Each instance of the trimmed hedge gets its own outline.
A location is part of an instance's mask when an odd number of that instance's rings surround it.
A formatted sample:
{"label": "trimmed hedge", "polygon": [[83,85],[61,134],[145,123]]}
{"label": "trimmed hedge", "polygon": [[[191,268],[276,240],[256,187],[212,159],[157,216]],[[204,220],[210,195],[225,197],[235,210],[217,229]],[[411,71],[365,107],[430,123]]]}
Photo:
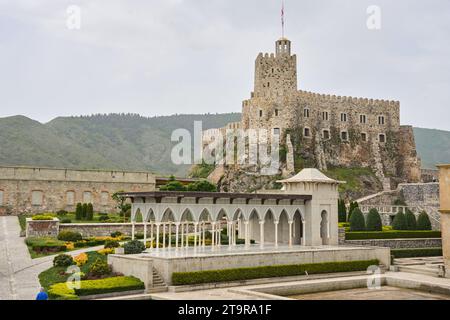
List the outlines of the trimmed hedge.
{"label": "trimmed hedge", "polygon": [[82,240],[82,236],[81,233],[72,231],[64,230],[66,231],[63,231],[59,232],[58,236],[58,240],[74,242],[80,241]]}
{"label": "trimmed hedge", "polygon": [[76,300],[79,296],[83,296],[128,291],[145,289],[144,283],[135,277],[114,277],[112,278],[108,278],[97,280],[86,280],[80,281],[80,288],[70,289],[67,287],[67,283],[58,283],[51,286],[48,292],[50,298],[58,300]]}
{"label": "trimmed hedge", "polygon": [[66,251],[67,249],[65,242],[53,238],[41,237],[30,237],[25,240],[26,245],[32,248],[32,250],[38,253],[43,252],[43,253],[48,252],[55,252]]}
{"label": "trimmed hedge", "polygon": [[427,257],[442,256],[443,254],[442,248],[409,248],[407,249],[392,249],[391,251],[391,255],[395,258],[401,258],[420,257]]}
{"label": "trimmed hedge", "polygon": [[352,211],[352,213],[349,220],[350,224],[350,230],[353,231],[365,231],[366,229],[366,224],[364,216],[361,211],[358,207],[355,207]]}
{"label": "trimmed hedge", "polygon": [[423,212],[420,213],[417,220],[417,229],[420,230],[432,230],[432,228],[430,220],[427,213],[423,211]]}
{"label": "trimmed hedge", "polygon": [[379,260],[365,260],[363,261],[355,261],[335,262],[311,264],[293,265],[265,266],[259,267],[241,268],[218,270],[213,270],[190,272],[177,272],[172,274],[172,281],[174,285],[189,285],[205,283],[209,283],[233,281],[278,277],[295,276],[299,275],[312,274],[334,273],[341,272],[364,271],[370,266],[379,264]]}
{"label": "trimmed hedge", "polygon": [[407,231],[391,230],[393,231],[371,232],[348,232],[345,234],[346,240],[361,240],[382,239],[400,239],[423,238],[441,238],[441,231]]}
{"label": "trimmed hedge", "polygon": [[35,221],[42,221],[53,220],[54,218],[53,216],[49,215],[34,215],[33,217],[32,215],[32,220]]}

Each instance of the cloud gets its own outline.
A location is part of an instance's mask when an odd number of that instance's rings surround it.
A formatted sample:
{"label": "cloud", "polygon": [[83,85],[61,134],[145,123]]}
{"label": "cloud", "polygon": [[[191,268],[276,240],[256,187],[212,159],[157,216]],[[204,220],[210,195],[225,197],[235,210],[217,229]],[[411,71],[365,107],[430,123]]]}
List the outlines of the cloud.
{"label": "cloud", "polygon": [[[271,0],[73,0],[69,1],[35,0],[0,0],[0,88],[0,117],[20,113],[45,122],[56,116],[102,112],[135,112],[143,115],[240,111],[242,99],[248,98],[253,86],[254,59],[259,52],[273,52],[275,40],[280,36],[280,2]],[[293,50],[298,54],[299,88],[315,92],[400,100],[402,108],[402,123],[449,130],[450,109],[446,107],[450,99],[450,41],[450,3],[446,0],[421,1],[417,0],[376,0],[382,14],[382,30],[372,32],[366,28],[367,8],[374,1],[358,0],[310,0],[304,1],[286,0],[286,34],[293,42]],[[66,26],[66,10],[69,5],[78,5],[82,11],[81,30],[68,30]]]}

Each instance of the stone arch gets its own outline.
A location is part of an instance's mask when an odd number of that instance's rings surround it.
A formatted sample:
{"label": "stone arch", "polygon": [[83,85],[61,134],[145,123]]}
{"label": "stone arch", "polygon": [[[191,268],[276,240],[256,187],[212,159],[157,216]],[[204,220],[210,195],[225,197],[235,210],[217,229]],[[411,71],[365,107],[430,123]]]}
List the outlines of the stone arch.
{"label": "stone arch", "polygon": [[268,209],[265,214],[264,219],[264,241],[268,243],[275,243],[275,222],[276,220],[275,215],[272,209]]}
{"label": "stone arch", "polygon": [[299,209],[297,209],[294,214],[293,218],[292,235],[292,243],[295,245],[301,245],[302,243],[302,239],[304,236],[303,234],[304,230],[303,226],[304,222],[304,220]]}
{"label": "stone arch", "polygon": [[283,209],[280,214],[279,218],[278,229],[278,243],[281,244],[288,244],[289,242],[289,217],[287,211]]}
{"label": "stone arch", "polygon": [[190,222],[194,221],[194,217],[192,212],[189,208],[185,208],[180,218],[180,222],[184,222],[188,221]]}
{"label": "stone arch", "polygon": [[133,222],[137,222],[140,223],[144,221],[144,215],[142,213],[141,208],[138,208],[136,211],[133,221]]}
{"label": "stone arch", "polygon": [[170,207],[169,207],[167,208],[166,208],[161,217],[160,221],[163,222],[167,222],[172,221],[172,222],[176,221],[174,213]]}
{"label": "stone arch", "polygon": [[248,220],[249,224],[249,231],[250,239],[259,241],[261,240],[260,227],[259,223],[261,220],[260,221],[260,216],[257,210],[254,207],[250,213]]}
{"label": "stone arch", "polygon": [[201,212],[199,216],[198,222],[210,222],[212,221],[212,217],[208,209],[206,208],[204,208]]}
{"label": "stone arch", "polygon": [[215,221],[220,221],[224,219],[222,218],[226,218],[227,222],[228,220],[229,222],[230,218],[227,212],[224,208],[221,208],[218,212],[215,218],[216,218]]}
{"label": "stone arch", "polygon": [[156,216],[153,210],[153,209],[150,208],[147,212],[145,219],[146,222],[155,222],[156,220]]}
{"label": "stone arch", "polygon": [[329,243],[329,219],[328,212],[325,210],[324,209],[321,213],[320,231],[320,235],[322,240],[322,245],[328,245]]}

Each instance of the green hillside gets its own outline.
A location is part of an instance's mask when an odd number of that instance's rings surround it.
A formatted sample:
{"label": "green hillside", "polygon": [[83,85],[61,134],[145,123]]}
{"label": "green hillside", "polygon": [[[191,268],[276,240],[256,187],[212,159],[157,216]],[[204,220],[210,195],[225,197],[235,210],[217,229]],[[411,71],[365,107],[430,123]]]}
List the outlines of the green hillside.
{"label": "green hillside", "polygon": [[[122,114],[98,115],[79,117],[63,117],[57,118],[48,123],[43,124],[22,116],[0,118],[0,165],[16,165],[100,169],[141,170],[146,170],[165,175],[172,174],[182,176],[186,175],[190,166],[176,166],[169,160],[173,144],[170,139],[172,131],[179,128],[185,128],[192,132],[194,121],[202,121],[204,129],[221,127],[230,122],[239,121],[241,116],[238,112],[229,114],[179,115],[146,118],[133,114]],[[418,151],[424,167],[433,168],[435,164],[445,162],[450,163],[450,132],[444,131],[414,128]]]}

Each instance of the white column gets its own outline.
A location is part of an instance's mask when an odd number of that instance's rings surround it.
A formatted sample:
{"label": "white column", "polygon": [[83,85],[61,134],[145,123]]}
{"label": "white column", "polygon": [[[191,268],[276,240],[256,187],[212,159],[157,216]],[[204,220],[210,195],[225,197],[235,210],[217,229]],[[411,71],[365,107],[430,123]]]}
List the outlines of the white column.
{"label": "white column", "polygon": [[181,223],[180,228],[181,226],[181,237],[180,248],[183,248],[184,246],[184,223]]}
{"label": "white column", "polygon": [[236,222],[233,222],[232,229],[233,234],[232,236],[233,242],[233,246],[236,246],[237,233],[235,232],[237,231],[236,228],[237,227]]}
{"label": "white column", "polygon": [[219,220],[217,232],[217,246],[220,247],[221,247],[221,235],[222,227],[221,229],[222,224]]}
{"label": "white column", "polygon": [[212,221],[211,223],[211,233],[212,237],[211,242],[211,247],[214,248],[215,244],[215,238],[214,233],[215,229],[215,225]]}
{"label": "white column", "polygon": [[305,246],[305,238],[306,240],[305,233],[305,229],[306,231],[305,225],[305,221],[302,221],[302,238],[301,240],[302,246]]}
{"label": "white column", "polygon": [[245,245],[246,247],[250,246],[249,231],[249,223],[248,221],[244,221],[245,229]]}
{"label": "white column", "polygon": [[260,247],[263,248],[264,246],[264,221],[261,221],[259,222],[260,226]]}
{"label": "white column", "polygon": [[197,238],[198,224],[196,221],[194,224],[194,249],[196,249],[197,245]]}
{"label": "white column", "polygon": [[187,221],[186,224],[186,242],[185,244],[187,249],[189,246],[189,221]]}
{"label": "white column", "polygon": [[156,236],[156,250],[159,251],[159,243],[160,243],[159,239],[160,227],[160,223],[157,223],[156,226],[157,226],[156,233],[157,233]]}
{"label": "white column", "polygon": [[147,238],[147,223],[145,220],[144,225],[144,237],[143,241],[144,239],[144,243],[146,246]]}
{"label": "white column", "polygon": [[151,229],[150,233],[151,243],[151,247],[150,245],[151,250],[153,250],[154,238],[154,226],[153,222],[151,222],[150,227]]}
{"label": "white column", "polygon": [[169,222],[168,237],[168,245],[169,249],[172,247],[171,242],[171,236],[172,226],[172,222]]}
{"label": "white column", "polygon": [[166,225],[164,222],[162,226],[163,226],[163,249],[165,249],[166,245]]}
{"label": "white column", "polygon": [[179,222],[177,222],[175,223],[176,229],[175,244],[176,249],[178,249],[178,245],[179,229],[179,224],[180,226]]}
{"label": "white column", "polygon": [[278,247],[278,227],[279,221],[274,221],[275,233],[275,247]]}
{"label": "white column", "polygon": [[135,223],[133,220],[132,225],[132,240],[135,240]]}
{"label": "white column", "polygon": [[231,234],[232,222],[228,221],[227,226],[228,243],[229,248],[231,249],[232,243]]}
{"label": "white column", "polygon": [[292,244],[292,229],[293,221],[289,221],[289,245],[291,248]]}
{"label": "white column", "polygon": [[203,230],[202,229],[203,234],[202,245],[204,248],[206,244],[206,234],[205,232],[206,226],[205,222],[203,222],[203,226],[202,228]]}

